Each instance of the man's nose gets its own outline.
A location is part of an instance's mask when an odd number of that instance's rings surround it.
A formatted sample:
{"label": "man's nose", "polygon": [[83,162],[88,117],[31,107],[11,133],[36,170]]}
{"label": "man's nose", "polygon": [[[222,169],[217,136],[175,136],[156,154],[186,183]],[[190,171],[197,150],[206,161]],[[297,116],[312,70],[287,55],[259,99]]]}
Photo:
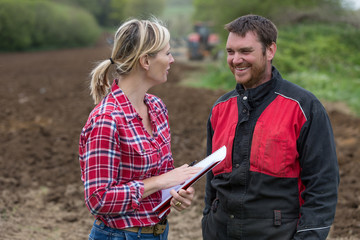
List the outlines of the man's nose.
{"label": "man's nose", "polygon": [[238,64],[240,64],[244,62],[244,58],[243,58],[242,54],[237,53],[234,55],[233,62],[233,63],[237,65]]}

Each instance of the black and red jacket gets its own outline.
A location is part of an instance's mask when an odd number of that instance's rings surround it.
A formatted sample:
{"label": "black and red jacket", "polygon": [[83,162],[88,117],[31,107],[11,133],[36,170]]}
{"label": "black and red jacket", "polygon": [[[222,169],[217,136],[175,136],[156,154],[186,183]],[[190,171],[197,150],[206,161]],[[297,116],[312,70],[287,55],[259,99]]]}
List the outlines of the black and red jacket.
{"label": "black and red jacket", "polygon": [[272,72],[272,79],[256,88],[244,90],[238,83],[236,89],[220,97],[212,108],[208,123],[208,155],[224,145],[227,147],[227,155],[224,161],[217,166],[207,176],[203,229],[203,235],[205,240],[218,239],[326,239],[334,218],[337,200],[339,173],[332,127],[325,109],[314,95],[298,86],[283,79],[274,66]]}

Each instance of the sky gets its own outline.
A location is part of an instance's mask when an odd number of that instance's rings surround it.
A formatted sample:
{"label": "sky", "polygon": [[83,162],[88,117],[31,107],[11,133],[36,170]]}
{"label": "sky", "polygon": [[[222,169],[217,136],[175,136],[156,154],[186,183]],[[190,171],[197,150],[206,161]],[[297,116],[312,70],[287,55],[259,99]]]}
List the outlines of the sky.
{"label": "sky", "polygon": [[355,9],[360,9],[360,0],[344,0],[344,2],[348,2],[352,4],[353,5]]}

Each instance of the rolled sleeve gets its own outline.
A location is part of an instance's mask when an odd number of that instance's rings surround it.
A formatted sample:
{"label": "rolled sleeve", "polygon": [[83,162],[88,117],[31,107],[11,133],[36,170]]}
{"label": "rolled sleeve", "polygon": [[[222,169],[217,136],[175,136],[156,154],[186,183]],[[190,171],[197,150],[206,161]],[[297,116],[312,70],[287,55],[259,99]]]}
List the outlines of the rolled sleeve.
{"label": "rolled sleeve", "polygon": [[141,181],[134,181],[128,184],[130,189],[131,195],[131,205],[132,209],[137,210],[141,207],[140,206],[141,201],[144,191],[144,183]]}
{"label": "rolled sleeve", "polygon": [[122,169],[120,150],[120,145],[118,141],[118,135],[115,122],[111,116],[103,115],[95,119],[88,131],[85,145],[86,147],[84,161],[83,177],[85,189],[85,202],[92,214],[97,215],[108,215],[121,214],[138,209],[141,201],[144,190],[144,184],[140,181],[135,180],[127,181],[120,176],[119,173],[125,173],[126,176],[130,170]]}

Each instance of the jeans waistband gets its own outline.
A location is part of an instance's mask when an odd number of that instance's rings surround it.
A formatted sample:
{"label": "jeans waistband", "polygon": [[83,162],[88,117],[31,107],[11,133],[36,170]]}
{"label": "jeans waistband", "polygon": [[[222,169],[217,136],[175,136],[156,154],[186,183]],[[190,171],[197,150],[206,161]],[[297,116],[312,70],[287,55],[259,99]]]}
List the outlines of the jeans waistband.
{"label": "jeans waistband", "polygon": [[151,234],[156,235],[154,236],[161,235],[166,230],[167,224],[167,219],[165,218],[158,223],[154,225],[150,226],[140,227],[131,227],[120,229],[115,229],[107,226],[99,219],[95,220],[95,224],[98,226],[101,226],[115,230],[119,230],[132,232],[146,234]]}

